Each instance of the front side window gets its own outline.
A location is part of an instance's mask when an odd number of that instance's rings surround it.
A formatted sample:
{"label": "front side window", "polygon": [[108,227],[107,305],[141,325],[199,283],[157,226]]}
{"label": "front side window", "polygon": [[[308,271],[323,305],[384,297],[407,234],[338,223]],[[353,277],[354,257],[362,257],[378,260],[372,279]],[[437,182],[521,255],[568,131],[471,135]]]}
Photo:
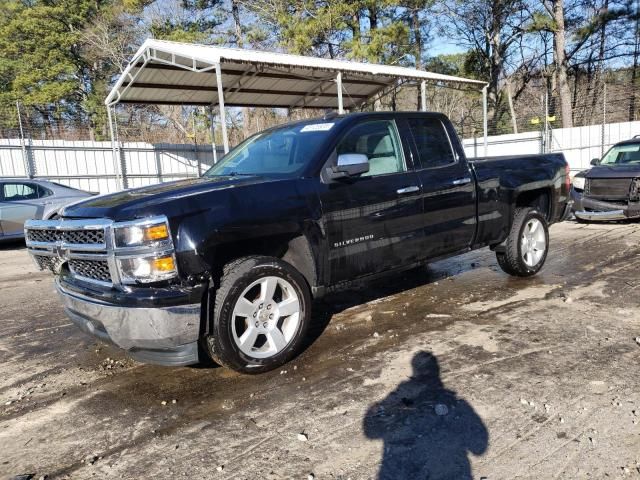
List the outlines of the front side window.
{"label": "front side window", "polygon": [[357,125],[348,132],[336,147],[336,154],[365,154],[369,160],[369,171],[361,176],[373,176],[403,172],[407,170],[394,122],[386,120],[370,121]]}
{"label": "front side window", "polygon": [[640,144],[634,144],[630,145],[613,146],[604,156],[600,163],[601,165],[614,166],[637,164],[640,164]]}
{"label": "front side window", "polygon": [[21,183],[4,183],[2,186],[2,194],[3,200],[8,202],[15,201],[22,201],[38,199],[38,191],[33,185]]}
{"label": "front side window", "polygon": [[235,148],[203,175],[207,177],[214,176],[239,175],[263,175],[292,176],[301,172],[321,149],[322,144],[326,141],[334,124],[330,122],[313,123],[284,127],[256,134],[245,141]]}
{"label": "front side window", "polygon": [[432,118],[409,118],[408,123],[416,144],[422,168],[440,167],[454,163],[455,159],[447,133],[439,120]]}

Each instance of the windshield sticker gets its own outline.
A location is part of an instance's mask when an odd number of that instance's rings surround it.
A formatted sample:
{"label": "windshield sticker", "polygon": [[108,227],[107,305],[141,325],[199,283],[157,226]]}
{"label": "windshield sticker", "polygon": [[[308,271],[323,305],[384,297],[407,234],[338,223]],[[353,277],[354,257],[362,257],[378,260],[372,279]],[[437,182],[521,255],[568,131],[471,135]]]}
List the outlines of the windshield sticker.
{"label": "windshield sticker", "polygon": [[321,124],[316,124],[308,125],[304,126],[300,131],[301,133],[308,132],[312,132],[327,131],[331,129],[334,125],[334,123],[319,123]]}

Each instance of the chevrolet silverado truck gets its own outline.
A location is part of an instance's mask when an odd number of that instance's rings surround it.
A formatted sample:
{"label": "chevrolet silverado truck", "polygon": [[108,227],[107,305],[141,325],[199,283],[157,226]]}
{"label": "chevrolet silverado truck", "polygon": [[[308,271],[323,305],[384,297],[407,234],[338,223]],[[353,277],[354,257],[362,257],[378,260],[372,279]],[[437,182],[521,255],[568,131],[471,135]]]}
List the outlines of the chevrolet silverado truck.
{"label": "chevrolet silverado truck", "polygon": [[640,219],[640,135],[632,139],[621,142],[611,147],[601,159],[596,158],[591,161],[592,168],[578,173],[573,179],[571,195],[573,203],[573,212],[577,220],[583,222]]}
{"label": "chevrolet silverado truck", "polygon": [[165,365],[189,365],[209,357],[218,363],[244,373],[261,373],[286,363],[302,350],[310,323],[313,300],[333,290],[341,289],[388,274],[487,246],[495,251],[500,267],[511,276],[532,276],[543,266],[549,247],[548,226],[570,214],[568,166],[561,153],[468,161],[452,125],[443,114],[379,112],[331,116],[272,128],[247,138],[201,177],[134,189],[89,199],[63,209],[58,220],[30,220],[25,227],[27,247],[39,267],[54,272],[56,287],[67,314],[80,329],[128,351],[136,360]]}

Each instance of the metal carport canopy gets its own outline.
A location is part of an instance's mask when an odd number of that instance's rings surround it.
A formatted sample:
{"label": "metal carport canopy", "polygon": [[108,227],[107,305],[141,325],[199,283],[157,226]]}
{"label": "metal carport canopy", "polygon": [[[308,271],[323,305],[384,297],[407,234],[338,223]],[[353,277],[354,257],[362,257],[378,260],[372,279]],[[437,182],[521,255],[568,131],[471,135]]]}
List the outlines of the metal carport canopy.
{"label": "metal carport canopy", "polygon": [[411,80],[422,84],[422,109],[426,110],[425,82],[474,86],[479,89],[486,86],[485,82],[402,67],[259,51],[146,39],[119,78],[104,102],[109,108],[119,103],[161,104],[166,105],[219,105],[225,152],[228,148],[224,110],[225,106],[274,107],[287,108],[337,108],[342,114],[345,108],[356,107],[401,81]]}

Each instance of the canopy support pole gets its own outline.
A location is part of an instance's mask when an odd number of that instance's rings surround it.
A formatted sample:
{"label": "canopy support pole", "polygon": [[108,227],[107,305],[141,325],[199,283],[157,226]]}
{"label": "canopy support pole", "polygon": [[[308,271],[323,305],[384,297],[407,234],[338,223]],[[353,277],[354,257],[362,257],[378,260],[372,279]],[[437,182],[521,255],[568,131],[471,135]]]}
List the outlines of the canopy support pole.
{"label": "canopy support pole", "polygon": [[209,115],[210,127],[211,139],[213,159],[214,164],[216,164],[218,160],[217,157],[217,149],[215,139],[215,125],[214,120],[213,105],[209,105]]}
{"label": "canopy support pole", "polygon": [[218,98],[218,102],[220,113],[221,124],[223,140],[223,145],[225,154],[229,152],[229,145],[226,122],[226,118],[224,100],[223,92],[222,77],[220,63],[216,63],[215,69],[216,71],[217,88]]}
{"label": "canopy support pole", "polygon": [[420,87],[421,97],[421,108],[423,112],[427,112],[426,87],[426,81],[422,80]]}
{"label": "canopy support pole", "polygon": [[340,114],[344,114],[343,100],[342,91],[342,72],[338,72],[336,78],[337,87],[338,101],[338,113]]}
{"label": "canopy support pole", "polygon": [[483,133],[484,155],[485,157],[488,156],[488,101],[487,97],[488,91],[488,85],[484,85],[486,86],[482,89],[483,101]]}
{"label": "canopy support pole", "polygon": [[111,110],[112,106],[107,104],[107,113],[111,143],[112,153],[113,166],[115,175],[117,189],[123,189],[124,187],[120,179],[118,155],[116,140],[114,132],[112,114]]}

